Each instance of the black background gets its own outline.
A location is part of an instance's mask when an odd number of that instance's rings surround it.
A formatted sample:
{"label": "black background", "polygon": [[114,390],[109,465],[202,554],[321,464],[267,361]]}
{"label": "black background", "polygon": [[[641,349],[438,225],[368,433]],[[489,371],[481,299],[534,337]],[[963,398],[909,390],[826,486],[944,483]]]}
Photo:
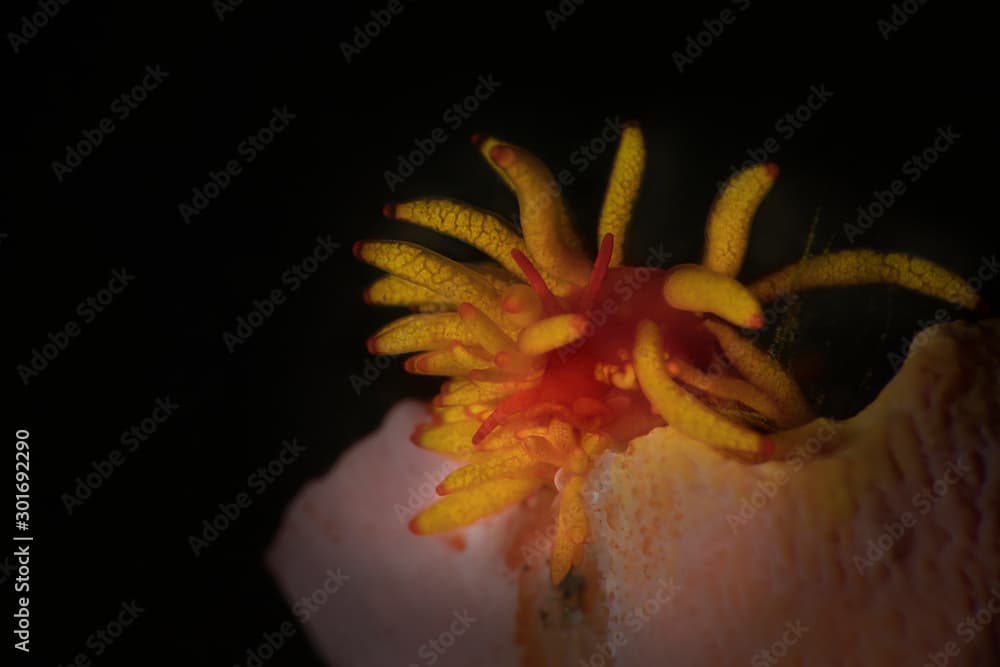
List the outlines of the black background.
{"label": "black background", "polygon": [[[919,254],[969,276],[996,248],[997,95],[987,17],[930,1],[886,40],[877,25],[893,8],[879,1],[853,11],[828,3],[751,3],[745,11],[722,2],[654,13],[646,7],[588,0],[553,31],[544,13],[557,3],[515,9],[504,3],[410,3],[348,64],[339,46],[386,3],[284,3],[247,0],[220,20],[211,2],[113,7],[73,0],[16,53],[5,43],[5,199],[0,254],[6,304],[4,345],[11,401],[5,401],[4,451],[12,452],[15,428],[31,430],[33,493],[33,664],[64,664],[88,649],[86,638],[113,618],[122,602],[134,599],[147,611],[94,664],[245,664],[246,651],[292,616],[263,567],[262,555],[288,502],[305,481],[325,472],[346,446],[377,426],[383,413],[402,396],[432,396],[438,382],[406,375],[397,361],[358,393],[349,380],[365,368],[365,336],[399,313],[365,307],[360,290],[378,274],[350,257],[350,244],[359,237],[411,237],[455,255],[472,256],[458,245],[381,219],[383,202],[430,195],[454,196],[511,215],[515,202],[467,143],[473,131],[491,132],[533,149],[555,169],[572,168],[571,154],[600,133],[606,118],[638,119],[646,132],[649,164],[627,256],[636,264],[660,241],[677,262],[698,260],[705,216],[717,183],[769,136],[777,137],[782,176],[757,217],[744,276],[749,279],[799,258],[817,210],[816,249],[850,247],[842,227],[901,171],[903,163],[949,125],[962,137],[859,241],[857,245]],[[825,414],[845,417],[864,405],[892,375],[887,359],[940,305],[886,286],[822,292],[806,298],[794,351]],[[273,459],[290,436],[309,448],[197,559],[187,538],[246,486],[249,473]],[[342,247],[247,340],[230,354],[222,338],[326,233]],[[237,145],[284,106],[297,117],[203,212],[185,225],[177,207],[237,153]],[[168,396],[182,407],[70,516],[59,498],[118,447],[121,433],[151,414],[155,399]],[[136,279],[26,387],[16,369],[76,314],[77,304],[105,286],[112,270],[124,266]],[[59,184],[51,166],[143,76],[145,66],[158,64],[171,75]],[[581,229],[591,239],[613,152],[610,148],[564,191]],[[383,174],[439,126],[449,138],[392,193]],[[671,57],[727,6],[738,16],[682,73]],[[502,84],[459,128],[446,127],[441,115],[490,74]],[[774,122],[806,101],[813,84],[835,93],[788,141],[777,134]],[[300,632],[268,664],[319,665]],[[2,27],[14,32],[39,6],[21,0],[6,4]],[[989,282],[984,293],[996,304],[998,285]]]}

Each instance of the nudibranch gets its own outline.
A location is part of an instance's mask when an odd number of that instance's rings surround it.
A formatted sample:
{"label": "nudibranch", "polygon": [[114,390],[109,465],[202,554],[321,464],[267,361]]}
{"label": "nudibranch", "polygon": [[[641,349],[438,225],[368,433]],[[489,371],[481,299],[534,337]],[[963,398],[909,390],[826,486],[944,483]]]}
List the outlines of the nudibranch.
{"label": "nudibranch", "polygon": [[737,280],[747,249],[751,221],[779,174],[776,164],[759,164],[735,173],[720,190],[708,213],[702,262],[664,268],[624,265],[624,245],[647,156],[639,124],[629,122],[623,129],[598,222],[598,252],[591,262],[573,228],[557,183],[545,165],[527,150],[492,137],[473,136],[474,146],[517,197],[521,232],[498,215],[447,199],[424,199],[385,205],[383,215],[450,235],[482,251],[493,261],[460,263],[414,244],[395,241],[357,241],[354,256],[388,273],[365,290],[367,303],[412,308],[415,312],[382,328],[367,341],[371,354],[414,354],[404,362],[408,372],[449,377],[432,404],[430,420],[411,436],[416,445],[464,463],[442,479],[436,491],[444,497],[414,517],[409,528],[420,535],[460,528],[520,502],[548,484],[558,491],[549,564],[551,580],[557,585],[582,558],[589,531],[583,501],[586,476],[603,451],[624,448],[630,440],[666,424],[700,442],[753,463],[776,455],[771,434],[810,422],[814,413],[796,382],[781,364],[740,332],[764,326],[763,304],[794,292],[823,287],[881,283],[894,284],[971,309],[979,307],[979,295],[962,278],[932,262],[904,254],[848,250],[809,257],[746,285]]}

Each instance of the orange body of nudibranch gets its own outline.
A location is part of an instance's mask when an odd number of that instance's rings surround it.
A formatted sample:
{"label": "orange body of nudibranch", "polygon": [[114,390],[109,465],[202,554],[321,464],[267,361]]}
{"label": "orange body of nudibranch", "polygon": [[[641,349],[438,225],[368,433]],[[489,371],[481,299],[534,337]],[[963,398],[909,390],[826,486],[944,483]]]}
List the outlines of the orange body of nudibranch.
{"label": "orange body of nudibranch", "polygon": [[818,287],[883,282],[910,288],[972,309],[979,305],[977,293],[956,275],[928,261],[900,254],[847,251],[806,259],[746,286],[737,281],[753,216],[778,175],[775,164],[755,165],[732,176],[709,211],[703,262],[662,269],[623,266],[623,247],[646,158],[640,127],[629,123],[623,131],[598,225],[599,249],[595,261],[586,258],[550,171],[528,151],[493,138],[473,137],[482,155],[517,195],[522,234],[497,216],[451,200],[426,199],[385,206],[384,214],[457,237],[489,255],[493,263],[462,264],[410,243],[366,240],[355,244],[355,256],[391,274],[376,281],[364,294],[368,303],[409,306],[419,312],[386,325],[369,340],[369,351],[384,354],[418,353],[405,362],[409,372],[450,376],[433,403],[431,420],[412,435],[415,444],[466,463],[441,480],[437,493],[445,496],[410,522],[415,533],[436,533],[460,527],[524,500],[544,485],[554,485],[560,493],[549,570],[556,584],[582,559],[588,528],[582,496],[587,474],[597,457],[665,423],[704,443],[756,462],[768,459],[775,449],[767,433],[803,424],[814,416],[796,383],[777,361],[742,337],[737,328],[760,328],[764,321],[761,304],[790,292]]}

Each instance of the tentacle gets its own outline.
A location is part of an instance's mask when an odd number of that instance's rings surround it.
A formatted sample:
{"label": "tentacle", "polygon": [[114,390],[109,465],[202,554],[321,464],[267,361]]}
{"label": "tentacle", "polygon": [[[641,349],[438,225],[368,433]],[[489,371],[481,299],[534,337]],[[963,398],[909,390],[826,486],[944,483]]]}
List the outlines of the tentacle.
{"label": "tentacle", "polygon": [[444,406],[465,405],[495,401],[536,386],[537,381],[531,380],[520,381],[512,380],[497,383],[491,382],[477,382],[469,380],[459,379],[443,384],[440,392],[434,400],[436,404]]}
{"label": "tentacle", "polygon": [[543,314],[543,304],[537,293],[529,285],[515,284],[508,288],[504,293],[501,306],[511,321],[518,326],[527,326],[537,321]]}
{"label": "tentacle", "polygon": [[474,445],[478,450],[486,452],[496,451],[504,449],[515,448],[521,447],[523,441],[510,429],[501,428],[495,430],[484,440]]}
{"label": "tentacle", "polygon": [[517,196],[518,192],[518,182],[504,166],[498,163],[495,149],[499,147],[513,148],[534,161],[548,175],[548,179],[539,179],[538,182],[545,184],[550,193],[557,196],[560,209],[560,215],[557,221],[559,226],[559,233],[565,243],[572,249],[582,252],[583,246],[582,242],[573,229],[559,193],[560,189],[553,180],[548,170],[533,153],[509,143],[487,135],[475,134],[472,138],[472,142],[494,171]]}
{"label": "tentacle", "polygon": [[[536,423],[532,425],[518,430],[517,435],[525,439],[531,436],[542,438],[551,448],[550,453],[553,457],[554,464],[562,467],[570,465],[573,456],[578,450],[579,439],[571,424],[558,416],[549,418],[548,423]],[[574,468],[578,472],[583,472],[587,469],[578,465]]]}
{"label": "tentacle", "polygon": [[425,375],[456,376],[465,376],[475,370],[488,368],[492,365],[491,361],[481,359],[468,352],[458,353],[455,349],[466,350],[462,345],[457,348],[453,347],[447,349],[430,351],[408,358],[404,363],[404,367],[409,373]]}
{"label": "tentacle", "polygon": [[497,384],[507,384],[512,382],[523,383],[533,382],[536,380],[540,380],[542,373],[538,371],[528,375],[516,374],[516,375],[501,369],[492,367],[485,369],[479,369],[473,370],[468,373],[468,378],[478,383]]}
{"label": "tentacle", "polygon": [[783,427],[795,426],[811,420],[814,416],[813,412],[797,383],[782,367],[779,362],[728,326],[718,322],[706,321],[705,325],[716,337],[724,352],[738,372],[752,384],[760,389],[777,401],[785,417],[779,425]]}
{"label": "tentacle", "polygon": [[582,494],[584,478],[580,476],[573,476],[560,492],[559,501],[559,511],[556,524],[556,531],[553,541],[550,558],[550,579],[554,586],[563,580],[574,563],[579,560],[579,553],[589,534],[589,529]]}
{"label": "tentacle", "polygon": [[410,529],[417,534],[427,534],[441,532],[468,525],[483,517],[497,512],[523,500],[539,489],[543,483],[541,479],[500,479],[487,482],[475,488],[456,493],[445,497],[416,516],[410,523]]}
{"label": "tentacle", "polygon": [[463,265],[475,271],[501,293],[514,284],[520,284],[524,280],[519,275],[515,275],[497,263],[490,261],[482,261],[478,262],[464,262]]}
{"label": "tentacle", "polygon": [[473,441],[476,445],[481,443],[513,414],[525,411],[537,403],[538,391],[533,386],[525,390],[505,398],[489,415],[478,428],[473,436]]}
{"label": "tentacle", "polygon": [[378,331],[369,338],[367,346],[371,354],[401,354],[420,351],[446,348],[454,341],[473,345],[477,344],[475,339],[464,326],[456,313],[427,314],[412,315],[395,320]]}
{"label": "tentacle", "polygon": [[744,285],[733,279],[701,266],[690,264],[676,266],[668,273],[663,286],[663,295],[668,304],[676,309],[699,312],[710,312],[738,326],[756,329],[763,325],[763,316],[760,305],[755,297]]}
{"label": "tentacle", "polygon": [[846,250],[805,259],[753,282],[747,287],[764,303],[787,293],[829,286],[844,286],[880,283],[893,284],[973,310],[982,306],[981,296],[961,277],[933,262],[901,253],[879,253],[869,250]]}
{"label": "tentacle", "polygon": [[501,351],[496,354],[494,358],[494,362],[500,370],[513,374],[526,374],[537,370],[544,365],[545,358],[534,355],[528,355],[516,350],[514,351]]}
{"label": "tentacle", "polygon": [[645,164],[646,153],[641,129],[636,122],[625,122],[621,137],[614,161],[598,224],[598,243],[608,234],[612,234],[616,241],[610,262],[611,266],[620,266],[623,262],[625,241],[629,224],[631,220],[635,203],[638,197]]}
{"label": "tentacle", "polygon": [[564,311],[549,288],[548,283],[531,261],[525,254],[516,249],[511,251],[512,258],[521,268],[525,274],[530,285],[542,302],[544,313],[551,315]]}
{"label": "tentacle", "polygon": [[585,433],[581,441],[581,447],[590,458],[594,460],[604,452],[611,449],[619,448],[621,444],[610,436],[604,433]]}
{"label": "tentacle", "polygon": [[491,156],[491,152],[495,147],[507,144],[494,137],[480,134],[474,134],[471,139],[473,144],[481,155],[493,170],[505,183],[512,191],[516,192],[516,187],[514,182],[506,172],[506,171],[498,166]]}
{"label": "tentacle", "polygon": [[522,329],[519,335],[517,344],[520,351],[528,355],[541,355],[578,340],[585,334],[589,322],[583,315],[576,313],[558,315],[541,320]]}
{"label": "tentacle", "polygon": [[613,234],[609,233],[603,236],[600,242],[598,255],[594,262],[589,279],[580,297],[580,311],[586,311],[591,308],[599,293],[604,283],[615,247],[615,238]]}
{"label": "tentacle", "polygon": [[736,377],[716,375],[703,372],[681,359],[671,359],[667,364],[668,371],[685,383],[719,398],[737,401],[759,413],[781,427],[785,420],[777,403],[762,391],[746,381]]}
{"label": "tentacle", "polygon": [[432,410],[435,415],[443,411],[452,418],[419,426],[411,436],[411,441],[419,447],[455,458],[480,461],[485,460],[482,453],[520,446],[522,441],[511,430],[501,428],[495,430],[479,444],[473,443],[473,437],[481,422],[473,418],[469,418],[468,413],[481,408],[488,412],[492,410],[491,406],[474,404],[467,406],[437,407]]}
{"label": "tentacle", "polygon": [[[506,144],[497,144],[490,149],[488,155],[491,163],[504,172],[513,186],[518,202],[523,236],[531,258],[544,274],[556,276],[568,283],[580,285],[585,284],[591,265],[580,249],[581,244],[571,228],[558,186],[548,168],[537,158],[521,148]],[[553,289],[563,286],[552,285]]]}
{"label": "tentacle", "polygon": [[547,463],[557,468],[564,465],[566,457],[565,453],[559,449],[551,442],[544,437],[519,433],[522,438],[520,442],[523,450],[536,460]]}
{"label": "tentacle", "polygon": [[524,450],[520,448],[512,448],[497,451],[488,455],[483,462],[464,466],[448,474],[437,487],[437,494],[448,495],[479,486],[484,483],[497,479],[536,477],[540,479],[551,478],[555,471],[552,466],[545,464],[541,465]]}
{"label": "tentacle", "polygon": [[510,257],[510,248],[526,249],[524,242],[511,228],[494,215],[461,203],[445,199],[420,199],[412,201],[386,205],[382,211],[386,218],[404,220],[443,233],[463,241],[485,253],[513,274],[520,275],[520,270]]}
{"label": "tentacle", "polygon": [[429,289],[393,275],[389,274],[381,277],[372,283],[363,293],[363,298],[366,303],[372,305],[405,306],[432,305],[444,307],[455,304],[452,299]]}
{"label": "tentacle", "polygon": [[508,351],[515,350],[517,347],[513,339],[509,336],[489,318],[473,305],[468,303],[461,303],[456,310],[464,325],[481,346],[492,355],[504,350]]}
{"label": "tentacle", "polygon": [[500,305],[500,295],[483,277],[471,269],[422,247],[410,243],[393,241],[357,241],[354,246],[355,257],[402,278],[460,302],[466,301],[474,305],[505,330],[514,328],[504,319]]}
{"label": "tentacle", "polygon": [[689,436],[714,447],[754,454],[766,460],[771,455],[774,445],[768,438],[734,423],[717,414],[675,383],[665,369],[664,354],[660,331],[656,324],[648,320],[643,320],[638,324],[634,354],[635,370],[640,387],[650,402],[670,425]]}
{"label": "tentacle", "polygon": [[712,205],[705,230],[705,246],[702,265],[725,276],[735,277],[739,273],[747,249],[750,227],[754,216],[760,204],[776,180],[779,171],[777,165],[769,163],[752,166],[737,173],[728,180]]}
{"label": "tentacle", "polygon": [[453,304],[435,303],[419,303],[408,306],[413,312],[431,314],[438,313],[453,312],[454,308]]}
{"label": "tentacle", "polygon": [[435,425],[462,421],[470,419],[470,415],[466,411],[464,406],[459,407],[431,408],[431,423]]}
{"label": "tentacle", "polygon": [[481,347],[467,346],[462,344],[457,341],[453,341],[449,347],[449,349],[457,360],[470,368],[477,367],[481,364],[491,364],[493,359],[489,352]]}
{"label": "tentacle", "polygon": [[411,437],[411,441],[419,447],[458,460],[473,460],[481,457],[480,450],[475,447],[472,442],[472,436],[478,426],[478,422],[466,420],[434,425],[419,425]]}
{"label": "tentacle", "polygon": [[494,409],[488,405],[484,404],[482,405],[443,407],[432,407],[430,411],[431,416],[430,425],[438,425],[463,421],[474,421],[479,422]]}

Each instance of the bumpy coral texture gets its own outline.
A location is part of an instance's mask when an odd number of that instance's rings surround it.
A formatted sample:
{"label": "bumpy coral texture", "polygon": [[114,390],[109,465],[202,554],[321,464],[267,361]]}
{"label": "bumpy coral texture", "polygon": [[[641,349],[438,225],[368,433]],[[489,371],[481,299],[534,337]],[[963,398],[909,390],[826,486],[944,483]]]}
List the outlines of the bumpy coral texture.
{"label": "bumpy coral texture", "polygon": [[[775,437],[791,454],[783,460],[750,467],[726,459],[667,426],[633,442],[628,454],[603,456],[588,479],[588,513],[593,531],[587,553],[596,563],[609,612],[607,636],[622,638],[613,647],[617,665],[776,665],[995,665],[1000,657],[1000,348],[1000,319],[974,325],[958,321],[923,331],[899,374],[870,406],[848,421],[819,420]],[[660,582],[667,582],[671,595],[655,597]]]}
{"label": "bumpy coral texture", "polygon": [[[320,655],[331,665],[545,666],[692,667],[726,665],[1000,665],[1000,319],[974,325],[954,322],[927,330],[914,341],[903,368],[869,407],[845,421],[820,420],[773,436],[788,457],[761,465],[744,465],[666,426],[632,441],[625,452],[605,452],[588,475],[584,496],[591,529],[583,568],[552,588],[544,562],[552,527],[545,518],[555,492],[544,489],[529,501],[436,540],[400,529],[437,480],[460,464],[400,443],[426,415],[426,405],[408,399],[390,410],[378,431],[352,446],[326,475],[311,481],[291,504],[266,558],[273,572]],[[430,648],[466,612],[476,620],[441,653]]]}
{"label": "bumpy coral texture", "polygon": [[411,354],[405,365],[410,372],[451,377],[435,400],[430,420],[413,433],[413,443],[465,464],[443,478],[437,490],[444,498],[419,514],[409,525],[417,534],[437,533],[461,527],[527,499],[545,486],[557,489],[556,528],[549,561],[551,581],[558,583],[581,561],[591,532],[583,496],[587,475],[603,452],[620,450],[632,439],[666,424],[696,441],[748,462],[762,462],[782,453],[776,433],[808,423],[814,415],[798,386],[781,364],[744,337],[739,330],[760,328],[764,321],[762,305],[788,293],[827,286],[892,283],[973,309],[980,305],[978,294],[957,275],[927,260],[896,253],[850,250],[809,257],[746,285],[738,281],[752,220],[779,173],[775,164],[751,166],[730,178],[709,210],[702,263],[663,268],[624,265],[624,245],[646,158],[641,129],[634,123],[624,127],[598,224],[598,254],[593,262],[587,258],[551,172],[528,151],[491,137],[474,137],[479,152],[517,196],[521,234],[499,216],[451,200],[423,199],[385,206],[384,214],[453,236],[484,252],[492,261],[462,264],[408,242],[358,241],[355,256],[389,273],[370,286],[365,295],[369,303],[409,307],[418,312],[385,326],[368,341],[372,354]]}

